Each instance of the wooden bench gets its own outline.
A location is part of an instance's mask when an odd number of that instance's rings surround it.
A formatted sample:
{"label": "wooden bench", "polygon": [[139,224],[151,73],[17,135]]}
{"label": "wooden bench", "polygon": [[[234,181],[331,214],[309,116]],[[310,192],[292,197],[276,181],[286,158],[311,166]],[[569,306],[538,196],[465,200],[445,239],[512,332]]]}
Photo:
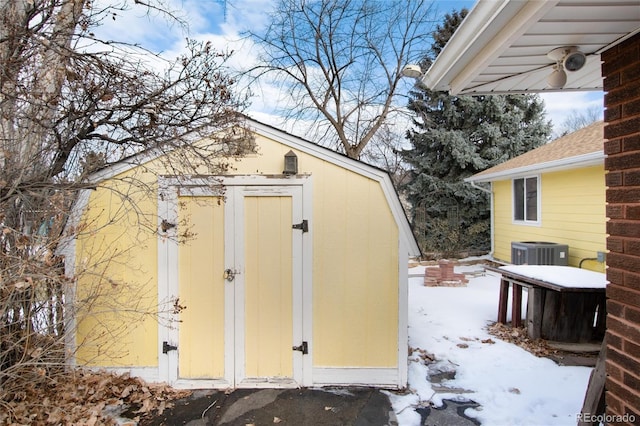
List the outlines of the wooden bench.
{"label": "wooden bench", "polygon": [[[511,265],[498,268],[487,266],[486,269],[501,274],[497,322],[505,324],[507,320],[509,288],[512,287],[511,322],[514,327],[522,327],[522,289],[527,287],[528,295],[527,314],[526,318],[528,335],[532,339],[542,338],[546,340],[562,342],[583,343],[602,340],[605,330],[606,308],[606,279],[604,274],[566,266],[544,265]],[[536,278],[536,274],[546,278]],[[566,278],[573,274],[572,280]]]}

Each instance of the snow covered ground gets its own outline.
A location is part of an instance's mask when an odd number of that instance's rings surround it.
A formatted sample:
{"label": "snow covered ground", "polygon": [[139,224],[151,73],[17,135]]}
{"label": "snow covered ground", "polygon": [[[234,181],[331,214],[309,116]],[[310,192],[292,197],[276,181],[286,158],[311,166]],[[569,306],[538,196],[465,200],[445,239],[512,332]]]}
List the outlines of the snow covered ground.
{"label": "snow covered ground", "polygon": [[[575,425],[581,409],[591,370],[586,367],[559,366],[550,359],[537,357],[515,345],[500,340],[488,334],[485,327],[497,319],[499,276],[490,272],[469,278],[468,287],[423,287],[423,277],[410,277],[424,272],[424,267],[409,268],[409,345],[414,349],[419,348],[435,356],[437,362],[425,364],[416,350],[410,358],[409,371],[409,386],[412,392],[402,396],[390,394],[392,404],[401,426],[420,425],[420,416],[413,408],[422,405],[442,406],[442,399],[470,399],[481,405],[478,409],[468,408],[465,413],[469,417],[477,419],[484,426],[499,425]],[[429,373],[455,370],[455,378],[442,382],[440,386],[468,390],[468,393],[436,393],[428,378]],[[481,265],[455,267],[456,272],[483,271]]]}

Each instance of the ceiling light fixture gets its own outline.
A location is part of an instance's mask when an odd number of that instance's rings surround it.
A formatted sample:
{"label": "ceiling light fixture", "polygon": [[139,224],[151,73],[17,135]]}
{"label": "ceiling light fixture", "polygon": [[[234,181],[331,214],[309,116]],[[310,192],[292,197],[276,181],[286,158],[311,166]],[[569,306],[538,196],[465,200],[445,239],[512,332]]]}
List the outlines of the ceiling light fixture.
{"label": "ceiling light fixture", "polygon": [[547,82],[550,88],[557,89],[563,88],[566,83],[567,79],[567,75],[563,68],[562,64],[558,63],[553,65],[553,72],[547,77]]}
{"label": "ceiling light fixture", "polygon": [[567,78],[566,71],[574,72],[579,70],[586,64],[586,56],[583,52],[579,51],[577,46],[565,46],[554,49],[547,54],[548,58],[555,61],[551,75],[547,78],[547,82],[550,87],[556,89],[560,89],[566,84]]}

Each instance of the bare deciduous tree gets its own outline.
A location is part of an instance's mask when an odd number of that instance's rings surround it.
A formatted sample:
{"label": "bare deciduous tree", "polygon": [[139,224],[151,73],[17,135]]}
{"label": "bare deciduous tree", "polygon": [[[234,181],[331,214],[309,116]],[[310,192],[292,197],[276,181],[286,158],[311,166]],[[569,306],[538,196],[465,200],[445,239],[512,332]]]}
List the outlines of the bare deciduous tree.
{"label": "bare deciduous tree", "polygon": [[[74,277],[66,277],[55,254],[60,235],[76,191],[94,184],[85,179],[93,171],[147,150],[180,151],[168,166],[183,173],[196,172],[196,167],[204,165],[209,173],[219,169],[221,157],[241,154],[244,145],[228,147],[238,142],[238,136],[218,139],[206,144],[194,144],[197,140],[239,123],[244,102],[233,91],[234,78],[225,71],[226,53],[219,52],[208,43],[188,42],[184,54],[170,62],[138,46],[98,38],[95,34],[97,26],[106,19],[116,19],[127,8],[139,8],[146,12],[165,13],[168,19],[174,19],[160,0],[120,2],[113,5],[85,0],[0,0],[0,406],[10,391],[2,385],[20,376],[24,379],[46,377],[46,369],[63,359],[62,340],[65,334],[64,289]],[[143,190],[149,190],[144,182],[137,182]]]}
{"label": "bare deciduous tree", "polygon": [[370,164],[378,166],[389,173],[395,188],[400,188],[407,183],[409,176],[409,165],[403,160],[402,153],[403,149],[407,149],[403,145],[406,140],[404,134],[398,129],[389,124],[384,123],[376,133],[367,147],[362,154],[361,158]]}
{"label": "bare deciduous tree", "polygon": [[556,132],[556,136],[559,137],[569,134],[602,119],[602,107],[599,105],[595,105],[581,110],[572,110],[571,112],[560,125]]}
{"label": "bare deciduous tree", "polygon": [[324,0],[315,1],[297,0],[280,0],[264,33],[253,32],[249,34],[263,49],[261,64],[251,71],[275,76],[283,91],[290,94],[292,103],[284,112],[287,119],[305,120],[314,123],[317,134],[314,139],[343,152],[351,158],[359,158],[372,137],[388,119],[394,108],[394,101],[400,81],[402,68],[410,61],[417,61],[429,45],[433,16],[431,3],[423,0],[410,1]]}

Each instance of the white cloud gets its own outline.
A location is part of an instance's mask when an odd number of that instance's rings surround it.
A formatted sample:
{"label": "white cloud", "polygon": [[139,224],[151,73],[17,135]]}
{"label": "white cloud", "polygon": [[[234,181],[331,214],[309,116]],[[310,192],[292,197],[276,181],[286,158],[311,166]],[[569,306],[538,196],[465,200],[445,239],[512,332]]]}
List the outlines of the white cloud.
{"label": "white cloud", "polygon": [[[268,24],[269,14],[273,7],[275,1],[255,0],[235,0],[231,1],[219,0],[165,0],[170,8],[189,25],[187,29],[157,13],[146,13],[145,9],[134,5],[127,11],[118,14],[115,20],[107,18],[97,32],[99,37],[123,41],[129,43],[137,43],[153,51],[161,52],[164,59],[173,60],[184,52],[187,37],[202,41],[210,41],[215,48],[221,51],[234,51],[233,55],[227,64],[234,71],[246,70],[257,64],[259,47],[243,36],[248,29],[256,31]],[[547,117],[557,130],[569,115],[598,106],[603,107],[603,92],[559,92],[540,94],[545,103]],[[253,95],[248,113],[257,119],[272,125],[283,126],[282,118],[277,115],[277,107],[284,105],[287,100],[275,82],[262,78],[259,83],[243,81],[238,85],[250,89]],[[468,5],[458,1],[446,1],[439,5],[444,10]]]}
{"label": "white cloud", "polygon": [[[218,0],[164,0],[168,11],[179,20],[131,3],[125,4],[125,10],[112,10],[116,15],[108,15],[95,30],[96,37],[103,40],[112,40],[129,44],[136,44],[154,53],[158,53],[166,60],[173,61],[186,51],[186,38],[200,41],[209,41],[217,51],[234,53],[226,64],[233,72],[246,70],[256,65],[259,46],[255,46],[251,40],[242,36],[248,30],[258,30],[268,23],[269,12],[273,6],[273,1],[257,0],[236,0],[232,1]],[[252,84],[251,89],[254,94],[252,109],[267,117],[273,110],[274,102],[279,101],[280,93],[276,86],[269,81],[263,80],[260,85]],[[165,68],[168,64],[150,55],[146,59],[158,69]],[[100,0],[96,7],[98,9],[117,4],[110,0]],[[246,87],[249,83],[243,81],[237,87]],[[274,124],[275,119],[270,119],[269,123]],[[181,20],[186,26],[180,25]]]}
{"label": "white cloud", "polygon": [[235,32],[239,34],[250,29],[254,31],[258,30],[268,24],[270,19],[270,13],[273,9],[274,5],[274,1],[264,0],[235,0],[226,2],[226,19],[222,27],[225,33]]}
{"label": "white cloud", "polygon": [[[215,35],[228,40],[238,40],[241,34],[249,29],[258,29],[267,23],[268,13],[272,8],[273,2],[261,0],[239,0],[235,1],[215,0],[164,0],[169,15],[127,2],[123,11],[112,9],[112,13],[101,21],[101,25],[96,29],[96,33],[100,38],[121,41],[127,43],[136,43],[154,52],[163,52],[175,50],[176,44],[184,44],[185,38],[199,38],[204,35]],[[96,10],[118,4],[110,0],[100,0],[96,6]]]}
{"label": "white cloud", "polygon": [[[156,11],[152,11],[140,6],[129,4],[123,5],[104,0],[95,5],[95,10],[114,6],[123,8],[124,10],[111,9],[95,30],[96,36],[103,40],[110,40],[132,44],[136,44],[153,51],[162,51],[164,47],[171,45],[178,39],[184,38],[185,30],[173,19],[169,16]],[[176,10],[176,16],[183,19],[187,19],[182,10],[170,5],[170,10]]]}
{"label": "white cloud", "polygon": [[551,120],[555,131],[561,126],[567,117],[573,113],[584,111],[596,106],[603,110],[603,92],[599,91],[583,92],[563,92],[543,93],[539,95],[544,101],[547,114],[547,119]]}

